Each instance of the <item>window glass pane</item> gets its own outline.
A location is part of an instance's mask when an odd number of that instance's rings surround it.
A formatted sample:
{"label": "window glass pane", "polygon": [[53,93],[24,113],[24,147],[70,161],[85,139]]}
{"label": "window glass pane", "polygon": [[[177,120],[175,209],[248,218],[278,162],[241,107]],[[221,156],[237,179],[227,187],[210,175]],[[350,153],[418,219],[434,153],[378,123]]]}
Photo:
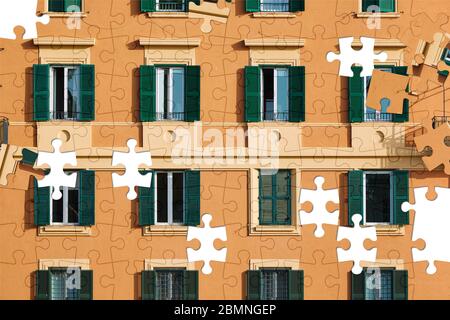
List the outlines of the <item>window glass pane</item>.
{"label": "window glass pane", "polygon": [[68,223],[78,223],[79,221],[78,210],[79,212],[79,192],[78,187],[76,188],[68,188]]}
{"label": "window glass pane", "polygon": [[75,118],[79,110],[80,102],[80,75],[79,68],[70,68],[66,71],[68,72],[67,87],[67,118]]}
{"label": "window glass pane", "polygon": [[165,75],[164,69],[160,68],[157,68],[157,82],[156,86],[157,94],[157,105],[156,109],[157,115],[157,120],[163,119],[164,117],[164,104],[165,96],[164,77],[164,73]]}
{"label": "window glass pane", "polygon": [[180,68],[173,68],[172,71],[173,82],[172,97],[172,119],[177,120],[183,120],[184,118],[184,69]]}
{"label": "window glass pane", "polygon": [[162,172],[158,172],[157,175],[157,186],[156,190],[157,194],[157,222],[162,223],[167,223],[168,221],[167,206],[167,173]]}
{"label": "window glass pane", "polygon": [[173,175],[173,222],[176,223],[183,223],[183,215],[184,193],[184,174],[181,172],[174,172]]}
{"label": "window glass pane", "polygon": [[262,300],[288,300],[288,270],[263,270],[261,273],[261,294]]}
{"label": "window glass pane", "polygon": [[183,297],[183,271],[157,271],[156,276],[156,296],[158,300],[181,300]]}
{"label": "window glass pane", "polygon": [[262,68],[263,82],[263,104],[264,120],[274,120],[274,68]]}
{"label": "window glass pane", "polygon": [[65,111],[64,105],[65,93],[64,95],[65,90],[64,85],[65,87],[65,81],[64,68],[60,67],[53,69],[53,113],[54,111],[53,119],[64,119]]}
{"label": "window glass pane", "polygon": [[365,277],[366,279],[366,288],[365,292],[366,300],[393,300],[393,272],[390,270],[380,270],[379,273],[373,272],[375,273],[366,273]]}
{"label": "window glass pane", "polygon": [[50,201],[52,201],[52,223],[63,223],[64,200],[64,196],[63,187],[61,189],[62,194],[63,192],[63,197],[60,198],[62,199],[56,200],[52,200],[54,199],[50,198]]}
{"label": "window glass pane", "polygon": [[260,176],[261,189],[262,193],[261,196],[264,197],[272,197],[272,175],[268,175],[261,173]]}
{"label": "window glass pane", "polygon": [[281,69],[277,69],[277,113],[276,120],[284,121],[288,121],[288,114],[289,88],[289,84],[288,69],[283,68]]}
{"label": "window glass pane", "polygon": [[68,273],[66,269],[56,268],[58,269],[50,269],[50,300],[79,300],[79,290],[77,290],[74,276],[72,273]]}
{"label": "window glass pane", "polygon": [[286,170],[279,170],[276,176],[276,182],[277,188],[276,190],[277,198],[283,198],[288,197],[290,193],[289,186],[289,172]]}
{"label": "window glass pane", "polygon": [[289,0],[261,0],[261,11],[267,11],[284,12],[288,12],[289,10]]}
{"label": "window glass pane", "polygon": [[365,195],[366,199],[365,203],[366,207],[366,222],[371,223],[390,223],[390,204],[391,200],[390,191],[390,174],[366,174],[365,177],[366,177],[365,181],[366,185]]}

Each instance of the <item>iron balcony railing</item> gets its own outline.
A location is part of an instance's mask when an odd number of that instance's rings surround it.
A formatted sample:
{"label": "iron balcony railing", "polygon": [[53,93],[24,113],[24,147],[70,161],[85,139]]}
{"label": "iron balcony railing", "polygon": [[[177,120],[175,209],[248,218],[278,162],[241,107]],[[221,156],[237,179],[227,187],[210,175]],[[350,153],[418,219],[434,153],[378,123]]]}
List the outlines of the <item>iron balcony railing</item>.
{"label": "iron balcony railing", "polygon": [[79,117],[80,113],[76,112],[72,112],[56,111],[52,111],[54,112],[50,112],[50,119],[57,120],[77,120]]}
{"label": "iron balcony railing", "polygon": [[263,112],[262,115],[262,119],[265,121],[289,121],[289,113],[287,112],[276,112],[270,111],[272,112]]}
{"label": "iron balcony railing", "polygon": [[261,3],[260,8],[261,11],[266,12],[288,12],[289,10],[289,1],[282,1],[275,2],[277,1],[273,2],[265,2]]}
{"label": "iron balcony railing", "polygon": [[450,116],[435,116],[434,118],[433,116],[432,122],[433,128],[436,128],[440,126],[445,123],[449,123],[450,125]]}
{"label": "iron balcony railing", "polygon": [[3,144],[8,144],[8,128],[9,124],[8,119],[4,118],[0,118],[0,145]]}
{"label": "iron balcony railing", "polygon": [[185,6],[184,2],[186,1],[159,1],[156,5],[156,10],[159,11],[168,12],[172,12],[185,11]]}
{"label": "iron balcony railing", "polygon": [[373,121],[374,122],[392,122],[392,114],[386,113],[375,113],[371,112],[373,113],[365,113],[365,121],[369,122]]}
{"label": "iron balcony railing", "polygon": [[185,113],[183,112],[157,112],[156,115],[156,120],[167,120],[184,121],[185,117]]}

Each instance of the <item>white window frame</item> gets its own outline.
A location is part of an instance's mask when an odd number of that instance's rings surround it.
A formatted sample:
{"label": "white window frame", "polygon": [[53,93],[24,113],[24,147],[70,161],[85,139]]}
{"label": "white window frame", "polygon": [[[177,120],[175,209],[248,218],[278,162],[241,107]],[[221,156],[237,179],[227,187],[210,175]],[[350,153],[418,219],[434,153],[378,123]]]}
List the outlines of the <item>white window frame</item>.
{"label": "white window frame", "polygon": [[[154,180],[154,220],[156,225],[184,225],[185,221],[185,211],[184,190],[186,181],[185,180],[185,176],[183,171],[155,171],[156,176]],[[183,221],[180,223],[174,223],[173,220],[173,173],[181,173],[183,178]],[[158,211],[157,202],[158,198],[157,189],[157,175],[160,173],[168,174],[167,175],[167,222],[158,222]]]}
{"label": "white window frame", "polygon": [[[78,222],[76,223],[69,223],[68,221],[69,209],[68,202],[69,190],[78,189],[79,194],[81,191],[79,187],[79,179],[77,175],[77,179],[75,188],[71,188],[66,186],[62,186],[62,191],[61,189],[63,204],[63,222],[53,222],[53,201],[51,193],[50,192],[49,198],[50,196],[50,225],[52,225],[75,226],[80,225],[79,218],[80,218],[78,214]],[[78,203],[79,207],[80,209],[80,203]]]}
{"label": "white window frame", "polygon": [[[181,89],[183,93],[185,89],[185,74],[186,70],[182,67],[156,67],[156,111],[158,120],[168,120],[183,121],[185,118],[184,114],[182,120],[174,119],[172,117],[166,118],[158,118],[158,115],[164,114],[164,105],[161,105],[160,101],[161,95],[164,95],[165,90],[168,90],[168,113],[172,114],[174,109],[173,84],[173,76],[174,70],[181,70],[183,74],[182,89]],[[164,71],[168,69],[169,73],[169,84],[167,88],[163,87],[164,83],[162,85],[164,92],[160,92],[160,81],[163,81],[164,77]],[[183,107],[182,112],[185,113],[185,104],[184,93],[181,103]]]}
{"label": "white window frame", "polygon": [[[289,67],[270,67],[260,66],[260,97],[261,95],[260,104],[260,112],[262,121],[275,121],[288,122],[288,120],[279,120],[277,116],[278,114],[278,70],[284,70],[287,74],[289,79]],[[274,73],[273,74],[273,87],[274,93],[273,106],[273,110],[274,120],[268,120],[264,119],[265,114],[264,109],[264,76],[263,69],[273,69]],[[289,114],[289,82],[288,85],[287,96],[288,94],[287,101],[287,111]]]}
{"label": "white window frame", "polygon": [[[263,12],[289,12],[290,0],[260,0],[260,11]],[[287,5],[288,7],[289,8],[285,11],[273,10],[263,10],[264,8],[264,2],[267,2],[266,5],[269,4],[278,4],[276,3]],[[285,3],[286,2],[288,3]]]}
{"label": "white window frame", "polygon": [[[366,225],[392,225],[393,221],[394,212],[393,208],[394,202],[393,184],[394,182],[393,180],[394,176],[392,171],[364,171],[363,174],[363,213],[364,211],[363,218],[363,224]],[[366,188],[366,176],[367,174],[371,175],[372,174],[389,174],[390,178],[390,221],[388,222],[366,222]]]}
{"label": "white window frame", "polygon": [[[51,65],[50,68],[50,107],[49,105],[50,113],[50,118],[56,120],[76,120],[76,114],[80,112],[78,104],[77,106],[77,110],[74,110],[75,116],[74,118],[69,118],[65,116],[68,112],[68,70],[79,70],[80,66],[76,65],[71,66],[63,65]],[[63,119],[56,119],[57,112],[55,104],[54,93],[55,90],[54,85],[54,73],[55,69],[60,69],[64,68],[64,114],[65,114]],[[79,79],[81,82],[81,74],[79,74]],[[80,87],[80,82],[79,85]]]}
{"label": "white window frame", "polygon": [[[369,119],[368,120],[367,113],[368,115],[367,108],[368,110],[367,101],[368,81],[368,77],[364,77],[364,116],[364,122],[392,122],[393,120],[392,115],[391,115],[389,120],[382,120],[381,117],[382,112],[378,110],[372,109],[376,112],[373,113],[377,116],[375,116],[375,120]],[[377,68],[377,70],[383,71],[387,71],[389,69],[387,68]],[[396,67],[393,64],[392,67]],[[391,71],[392,73],[392,69],[390,69]]]}
{"label": "white window frame", "polygon": [[446,62],[450,62],[450,50],[447,50],[446,53],[446,57],[445,55],[444,59]]}

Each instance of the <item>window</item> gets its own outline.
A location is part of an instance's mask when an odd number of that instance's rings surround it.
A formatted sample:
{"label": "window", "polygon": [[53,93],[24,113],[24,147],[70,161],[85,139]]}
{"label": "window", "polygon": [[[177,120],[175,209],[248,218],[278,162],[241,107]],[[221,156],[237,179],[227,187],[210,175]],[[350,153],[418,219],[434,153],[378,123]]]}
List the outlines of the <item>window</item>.
{"label": "window", "polygon": [[[388,106],[390,105],[388,100],[384,101],[384,100],[381,101],[382,105],[382,111],[376,110],[371,108],[366,105],[367,97],[370,88],[371,76],[364,78],[364,83],[365,91],[364,102],[365,100],[364,106],[365,110],[364,115],[364,120],[367,122],[373,121],[384,122],[392,122],[392,114],[386,112]],[[376,69],[386,72],[393,72],[392,68],[384,67],[376,67]]]}
{"label": "window", "polygon": [[371,267],[373,268],[364,268],[360,275],[351,274],[351,280],[352,300],[408,300],[408,271],[404,270],[397,270],[394,268],[377,268]]}
{"label": "window", "polygon": [[51,12],[81,12],[82,10],[82,0],[48,0],[48,11]]}
{"label": "window", "polygon": [[246,11],[249,12],[290,12],[305,11],[305,0],[246,0]]}
{"label": "window", "polygon": [[76,118],[80,108],[80,71],[78,66],[51,66],[51,77],[50,81],[51,85],[50,105],[52,106],[51,115],[51,119],[59,119],[72,120]]}
{"label": "window", "polygon": [[156,194],[155,214],[156,224],[183,224],[184,220],[184,176],[183,172],[156,172],[155,186]]}
{"label": "window", "polygon": [[8,144],[8,131],[9,123],[7,119],[5,118],[0,118],[0,145],[3,144]]}
{"label": "window", "polygon": [[185,0],[156,0],[156,11],[176,12],[179,11],[185,11]]}
{"label": "window", "polygon": [[35,286],[35,298],[38,300],[92,300],[93,294],[93,270],[83,270],[79,267],[60,267],[54,268],[52,267],[46,270],[40,270],[36,271]]}
{"label": "window", "polygon": [[278,270],[262,269],[261,274],[261,300],[288,300],[288,270]]}
{"label": "window", "polygon": [[392,172],[364,172],[364,210],[365,224],[390,224],[392,220],[392,205],[393,199],[392,176]]}
{"label": "window", "polygon": [[259,223],[262,225],[287,225],[291,224],[291,175],[289,170],[278,170],[275,174],[271,171],[261,170],[259,178]]}
{"label": "window", "polygon": [[289,74],[287,68],[261,68],[261,77],[262,81],[261,86],[262,90],[261,95],[262,100],[261,104],[263,109],[262,112],[262,119],[271,121],[275,120],[282,121],[288,121],[289,119],[288,107],[289,89]]}
{"label": "window", "polygon": [[72,268],[68,269],[64,268],[50,268],[50,300],[79,300],[79,291],[77,288],[77,283],[81,280],[76,278],[80,276],[80,269],[76,270]]}
{"label": "window", "polygon": [[[138,202],[139,218],[139,225],[143,226],[164,225],[173,225],[196,226],[200,224],[200,171],[188,170],[184,171],[155,171],[152,175],[152,182],[150,188],[138,187],[139,198]],[[142,174],[148,173],[144,171]]]}
{"label": "window", "polygon": [[161,269],[156,271],[156,300],[179,300],[183,299],[183,270],[165,270]]}
{"label": "window", "polygon": [[[441,60],[445,62],[446,64],[450,66],[450,49],[445,48],[443,51],[441,58]],[[448,76],[449,72],[446,70],[441,70],[443,71],[438,71],[439,74],[443,76]]]}
{"label": "window", "polygon": [[300,122],[305,120],[305,67],[289,66],[263,66],[249,66],[245,67],[245,117],[247,122],[272,121],[281,121]]}
{"label": "window", "polygon": [[33,115],[35,121],[64,120],[91,121],[95,119],[95,66],[83,64],[77,65],[59,65],[37,64],[33,66],[34,111]]}
{"label": "window", "polygon": [[261,268],[258,270],[252,270],[247,272],[247,299],[252,300],[303,300],[304,296],[304,274],[303,270],[293,270],[289,268],[275,268]]}
{"label": "window", "polygon": [[198,271],[193,271],[180,268],[160,268],[152,270],[146,270],[141,273],[141,284],[142,300],[198,300]]}
{"label": "window", "polygon": [[[372,11],[384,13],[395,12],[396,12],[396,0],[362,0],[362,11],[365,12],[374,12]],[[379,8],[377,8],[373,7],[375,6]]]}
{"label": "window", "polygon": [[404,225],[409,224],[409,218],[408,213],[402,211],[401,207],[402,203],[409,201],[409,175],[408,171],[399,170],[389,171],[368,171],[354,170],[349,172],[348,177],[348,219],[349,225],[353,225],[352,216],[359,213],[363,216],[362,223],[367,224],[381,224]]}
{"label": "window", "polygon": [[157,88],[156,92],[157,96],[157,120],[184,120],[184,68],[157,68]]}
{"label": "window", "polygon": [[[409,119],[409,99],[403,99],[403,114],[390,114],[386,112],[389,101],[386,99],[382,105],[382,111],[380,112],[366,106],[366,102],[369,88],[370,88],[371,77],[361,77],[361,75],[363,68],[359,66],[352,66],[353,77],[349,78],[348,86],[349,116],[349,122],[353,123],[364,122],[407,122]],[[403,66],[385,66],[379,65],[374,67],[387,72],[390,72],[401,75],[407,75],[407,67]]]}
{"label": "window", "polygon": [[88,170],[82,170],[77,172],[77,182],[75,188],[61,187],[62,197],[58,201],[51,198],[51,187],[38,187],[37,179],[34,179],[34,221],[36,226],[48,226],[52,225],[63,226],[70,225],[91,226],[95,224],[95,172]]}
{"label": "window", "polygon": [[200,120],[200,66],[156,66],[144,65],[140,67],[140,117],[142,122],[146,122],[164,120],[172,120],[187,121],[191,122]]}
{"label": "window", "polygon": [[289,10],[289,0],[261,0],[260,3],[260,10],[263,12],[288,12]]}
{"label": "window", "polygon": [[66,186],[61,187],[62,196],[61,199],[57,200],[50,199],[51,203],[50,209],[51,223],[53,225],[77,225],[79,222],[79,179],[77,179],[77,183],[74,189]]}

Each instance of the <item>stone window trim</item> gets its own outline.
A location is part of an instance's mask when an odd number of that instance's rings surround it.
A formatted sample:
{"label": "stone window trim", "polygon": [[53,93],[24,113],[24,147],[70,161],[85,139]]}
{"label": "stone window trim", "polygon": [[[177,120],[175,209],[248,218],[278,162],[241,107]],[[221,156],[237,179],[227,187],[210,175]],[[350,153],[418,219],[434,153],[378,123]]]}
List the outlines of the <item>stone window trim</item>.
{"label": "stone window trim", "polygon": [[144,270],[147,271],[151,271],[160,268],[184,268],[189,271],[193,271],[197,269],[195,269],[195,264],[194,262],[190,262],[186,259],[145,259],[144,262]]}
{"label": "stone window trim", "polygon": [[373,17],[386,18],[400,18],[402,13],[398,11],[398,0],[395,1],[395,12],[383,12],[377,13],[363,12],[363,0],[357,0],[358,2],[358,10],[356,14],[356,18],[369,18]]}
{"label": "stone window trim", "polygon": [[79,12],[55,12],[49,11],[49,7],[48,0],[45,0],[44,7],[44,11],[42,12],[38,12],[38,14],[45,15],[43,14],[47,15],[52,18],[69,18],[78,17],[82,18],[87,17],[89,13],[86,9],[86,1],[84,0],[80,0],[82,1],[81,6],[81,11]]}
{"label": "stone window trim", "polygon": [[244,39],[244,45],[249,48],[249,66],[257,66],[263,64],[278,65],[301,66],[300,55],[300,48],[305,47],[306,39],[281,39],[262,38],[258,39]]}
{"label": "stone window trim", "polygon": [[249,270],[258,270],[264,268],[288,268],[292,270],[302,270],[300,267],[300,261],[295,259],[250,259],[249,264]]}
{"label": "stone window trim", "polygon": [[58,237],[65,236],[91,236],[92,232],[92,227],[88,226],[84,226],[68,225],[67,226],[61,225],[51,225],[47,226],[38,226],[38,236],[47,236],[45,237],[53,236]]}
{"label": "stone window trim", "polygon": [[173,64],[196,65],[196,54],[195,49],[201,45],[201,39],[197,38],[166,39],[160,40],[160,39],[140,38],[139,40],[139,44],[144,47],[144,65]]}
{"label": "stone window trim", "polygon": [[90,260],[88,259],[75,259],[65,258],[62,258],[58,259],[39,259],[38,263],[39,265],[39,270],[48,270],[55,267],[60,268],[70,268],[70,267],[74,268],[78,267],[82,270],[90,270]]}

